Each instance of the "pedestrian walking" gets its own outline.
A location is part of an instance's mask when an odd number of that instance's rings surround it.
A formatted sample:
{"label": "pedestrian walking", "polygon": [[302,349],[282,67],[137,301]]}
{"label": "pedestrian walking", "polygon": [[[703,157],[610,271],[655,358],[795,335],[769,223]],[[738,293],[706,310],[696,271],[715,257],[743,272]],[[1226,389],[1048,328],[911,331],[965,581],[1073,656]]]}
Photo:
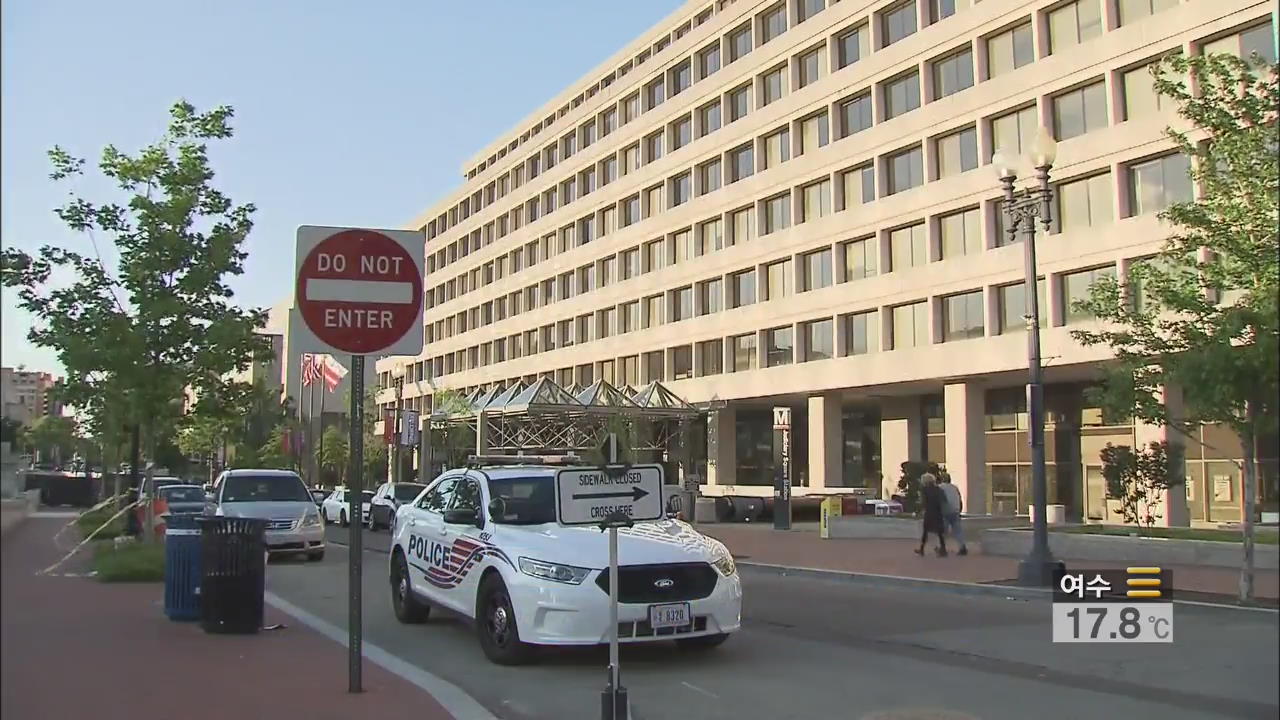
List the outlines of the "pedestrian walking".
{"label": "pedestrian walking", "polygon": [[938,540],[937,555],[944,558],[947,554],[944,532],[945,497],[937,485],[937,479],[932,473],[924,473],[921,477],[921,489],[923,516],[922,525],[922,534],[919,548],[915,549],[916,554],[923,555],[929,533],[936,534]]}
{"label": "pedestrian walking", "polygon": [[958,554],[962,556],[967,555],[967,549],[964,538],[961,515],[963,510],[963,503],[962,496],[958,488],[952,483],[949,475],[943,474],[940,480],[940,487],[946,502],[945,506],[944,523],[946,534],[950,535],[959,546]]}

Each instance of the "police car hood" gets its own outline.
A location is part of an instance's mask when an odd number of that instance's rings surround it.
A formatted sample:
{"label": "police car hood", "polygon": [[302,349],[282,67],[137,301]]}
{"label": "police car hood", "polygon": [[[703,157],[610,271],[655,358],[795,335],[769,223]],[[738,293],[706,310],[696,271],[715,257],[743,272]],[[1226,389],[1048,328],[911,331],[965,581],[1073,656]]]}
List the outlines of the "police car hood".
{"label": "police car hood", "polygon": [[[548,524],[533,526],[497,525],[494,534],[494,542],[512,554],[545,561],[595,569],[607,568],[609,560],[608,533],[593,527],[573,527]],[[638,523],[631,528],[620,529],[618,533],[619,563],[623,565],[699,562],[711,562],[727,551],[719,541],[701,534],[685,522],[668,520],[656,522]]]}

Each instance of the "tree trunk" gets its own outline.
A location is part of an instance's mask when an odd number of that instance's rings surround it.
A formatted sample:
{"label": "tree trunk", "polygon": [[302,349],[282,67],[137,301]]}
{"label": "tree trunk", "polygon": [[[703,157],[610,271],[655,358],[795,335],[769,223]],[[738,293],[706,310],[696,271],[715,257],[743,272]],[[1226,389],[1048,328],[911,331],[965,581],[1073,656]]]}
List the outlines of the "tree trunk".
{"label": "tree trunk", "polygon": [[1255,579],[1255,528],[1254,519],[1256,508],[1257,484],[1256,452],[1258,438],[1257,405],[1250,400],[1246,405],[1247,429],[1246,436],[1242,438],[1244,461],[1242,490],[1244,515],[1242,524],[1243,542],[1243,564],[1240,577],[1239,598],[1243,603],[1253,599]]}

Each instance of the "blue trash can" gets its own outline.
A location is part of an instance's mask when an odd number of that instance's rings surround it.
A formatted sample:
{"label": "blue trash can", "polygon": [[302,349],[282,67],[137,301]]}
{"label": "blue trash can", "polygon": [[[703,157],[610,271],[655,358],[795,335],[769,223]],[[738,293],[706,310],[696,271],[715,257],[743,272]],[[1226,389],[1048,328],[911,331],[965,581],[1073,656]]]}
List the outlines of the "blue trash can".
{"label": "blue trash can", "polygon": [[196,523],[196,515],[178,514],[166,516],[165,551],[165,615],[173,621],[198,621],[201,616],[200,587],[202,574],[201,567],[201,532]]}

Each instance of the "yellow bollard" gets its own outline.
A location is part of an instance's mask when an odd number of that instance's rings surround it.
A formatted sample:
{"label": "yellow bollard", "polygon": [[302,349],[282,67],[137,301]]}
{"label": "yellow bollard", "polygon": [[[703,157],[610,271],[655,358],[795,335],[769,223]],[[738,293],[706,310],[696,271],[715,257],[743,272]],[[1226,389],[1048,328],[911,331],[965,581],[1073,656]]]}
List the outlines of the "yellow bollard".
{"label": "yellow bollard", "polygon": [[828,539],[831,537],[830,532],[830,526],[833,519],[842,515],[842,500],[840,497],[832,496],[823,499],[821,504],[820,521],[820,539]]}

